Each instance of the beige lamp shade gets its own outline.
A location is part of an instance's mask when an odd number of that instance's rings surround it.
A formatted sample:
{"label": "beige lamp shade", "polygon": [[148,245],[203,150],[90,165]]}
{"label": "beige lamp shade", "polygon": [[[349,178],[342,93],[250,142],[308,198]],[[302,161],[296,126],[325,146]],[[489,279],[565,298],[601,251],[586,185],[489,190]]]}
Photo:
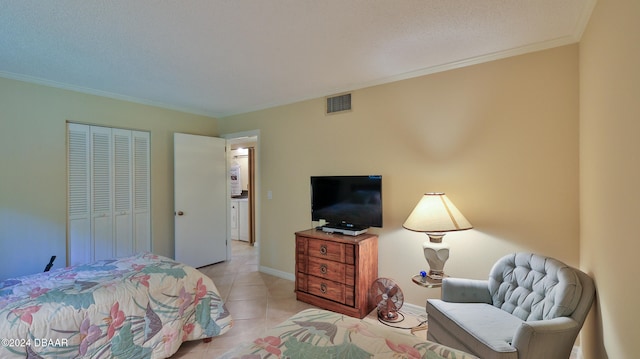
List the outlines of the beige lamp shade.
{"label": "beige lamp shade", "polygon": [[402,227],[413,231],[426,233],[430,241],[423,242],[423,247],[424,255],[430,267],[428,277],[433,281],[439,282],[445,277],[444,266],[449,257],[450,250],[450,246],[441,240],[447,232],[471,229],[472,225],[468,221],[453,204],[444,193],[426,193],[418,203],[405,222]]}
{"label": "beige lamp shade", "polygon": [[426,193],[418,203],[404,223],[403,227],[409,230],[418,232],[435,233],[471,229],[472,225],[470,223],[453,204],[444,193]]}

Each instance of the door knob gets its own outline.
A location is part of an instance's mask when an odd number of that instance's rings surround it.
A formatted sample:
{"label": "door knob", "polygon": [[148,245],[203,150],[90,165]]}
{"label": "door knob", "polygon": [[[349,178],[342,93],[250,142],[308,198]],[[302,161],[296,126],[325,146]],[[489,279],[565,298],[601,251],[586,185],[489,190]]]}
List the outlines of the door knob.
{"label": "door knob", "polygon": [[184,214],[184,212],[182,211],[178,211],[177,214],[179,216],[183,216]]}

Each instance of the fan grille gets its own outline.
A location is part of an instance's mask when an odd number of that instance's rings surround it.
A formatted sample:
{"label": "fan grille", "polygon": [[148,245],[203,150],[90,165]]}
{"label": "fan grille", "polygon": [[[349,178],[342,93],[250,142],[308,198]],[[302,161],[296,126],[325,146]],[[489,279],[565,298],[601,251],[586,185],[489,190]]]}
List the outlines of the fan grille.
{"label": "fan grille", "polygon": [[388,278],[378,278],[372,285],[370,289],[370,300],[376,304],[379,318],[385,321],[395,321],[398,317],[398,312],[402,306],[404,301],[404,297],[401,289],[394,281]]}

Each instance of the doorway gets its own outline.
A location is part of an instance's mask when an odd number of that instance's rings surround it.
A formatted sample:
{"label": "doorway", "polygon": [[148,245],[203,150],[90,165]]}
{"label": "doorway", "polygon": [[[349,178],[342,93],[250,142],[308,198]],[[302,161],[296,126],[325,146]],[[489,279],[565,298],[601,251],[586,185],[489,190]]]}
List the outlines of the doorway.
{"label": "doorway", "polygon": [[231,240],[243,241],[251,246],[259,247],[259,225],[259,130],[246,132],[229,134],[222,136],[227,140],[229,177],[230,183],[230,202],[229,231]]}

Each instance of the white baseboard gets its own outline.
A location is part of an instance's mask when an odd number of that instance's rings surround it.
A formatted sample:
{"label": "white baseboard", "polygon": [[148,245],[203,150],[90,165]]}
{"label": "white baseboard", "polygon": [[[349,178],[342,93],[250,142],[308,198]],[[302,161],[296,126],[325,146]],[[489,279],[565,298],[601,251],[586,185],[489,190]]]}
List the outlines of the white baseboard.
{"label": "white baseboard", "polygon": [[295,281],[295,276],[294,274],[278,270],[269,267],[261,266],[260,265],[259,270],[260,272],[278,277],[284,279],[288,280]]}

